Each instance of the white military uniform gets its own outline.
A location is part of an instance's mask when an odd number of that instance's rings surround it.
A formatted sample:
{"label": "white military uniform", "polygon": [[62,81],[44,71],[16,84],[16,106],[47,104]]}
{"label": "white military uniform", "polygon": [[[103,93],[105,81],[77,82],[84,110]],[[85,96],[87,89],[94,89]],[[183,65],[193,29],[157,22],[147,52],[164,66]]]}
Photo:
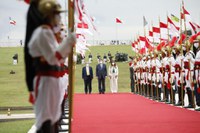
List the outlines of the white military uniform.
{"label": "white military uniform", "polygon": [[[49,72],[50,75],[46,75],[38,74],[34,77],[34,89],[36,97],[34,108],[36,116],[36,125],[37,129],[41,129],[40,128],[45,121],[50,120],[52,125],[59,120],[59,119],[61,115],[61,103],[63,99],[64,89],[63,90],[62,77],[64,75],[59,75],[59,73]],[[67,57],[67,56],[70,52],[70,43],[76,43],[72,41],[67,39],[63,41],[63,43],[59,46],[52,30],[46,26],[39,26],[34,32],[30,41],[28,45],[30,55],[34,58],[41,57],[50,65],[55,66],[60,66],[63,62],[62,57]],[[58,54],[60,56],[57,56],[57,52]]]}
{"label": "white military uniform", "polygon": [[[181,80],[181,76],[184,77],[184,70],[183,72],[184,68],[184,64],[183,59],[184,61],[184,56],[180,54],[176,57],[175,64],[175,70],[176,84],[179,88],[180,86]],[[182,73],[181,71],[182,68]]]}
{"label": "white military uniform", "polygon": [[[171,84],[169,80],[170,80],[170,77],[172,82],[173,82],[175,78],[174,76],[175,68],[174,69],[175,64],[175,60],[173,56],[172,55],[169,57],[167,57],[163,59],[163,61],[165,68],[165,72],[164,81],[167,83],[167,87],[169,87],[168,85]],[[175,90],[175,85],[174,86],[173,84],[172,89]],[[171,74],[171,78],[170,76]],[[169,89],[171,88],[167,88]]]}
{"label": "white military uniform", "polygon": [[110,88],[112,93],[117,93],[118,89],[118,73],[119,75],[118,67],[116,66],[109,66],[109,70],[110,82]]}
{"label": "white military uniform", "polygon": [[155,70],[152,77],[152,82],[153,80],[155,87],[156,85],[156,81],[159,82],[159,78],[160,70],[159,68],[161,67],[161,64],[158,58],[155,59],[155,57],[152,61],[152,65],[154,69],[155,67]]}
{"label": "white military uniform", "polygon": [[[152,76],[151,78],[151,71],[150,73],[151,67],[151,59],[148,59],[147,63],[147,67],[149,72],[147,74],[148,76],[148,80],[151,81]],[[149,85],[151,83],[149,82],[148,82]]]}
{"label": "white military uniform", "polygon": [[191,51],[190,51],[186,53],[184,60],[185,73],[186,83],[186,87],[185,85],[186,89],[188,87],[191,89],[193,89],[193,85],[192,87],[191,82],[193,80],[193,76],[194,64],[195,60],[194,59],[194,53]]}

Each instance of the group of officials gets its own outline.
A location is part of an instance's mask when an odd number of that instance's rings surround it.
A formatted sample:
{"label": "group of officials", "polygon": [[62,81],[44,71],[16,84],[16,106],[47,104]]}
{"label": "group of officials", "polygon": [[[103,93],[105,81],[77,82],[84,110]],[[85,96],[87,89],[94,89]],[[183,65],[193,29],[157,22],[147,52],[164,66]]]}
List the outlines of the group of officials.
{"label": "group of officials", "polygon": [[[107,75],[110,79],[110,88],[112,93],[117,93],[118,89],[118,67],[114,61],[112,61],[108,71],[107,73],[107,67],[105,63],[104,64],[102,59],[99,59],[99,63],[96,66],[96,76],[98,80],[98,88],[99,94],[105,94],[105,82]],[[82,69],[82,78],[84,81],[84,88],[85,94],[91,94],[92,90],[92,84],[93,74],[93,70],[91,66],[89,65],[90,63],[88,62]]]}
{"label": "group of officials", "polygon": [[[157,49],[143,56],[141,55],[137,55],[130,64],[130,69],[131,77],[130,75],[131,83],[131,92],[136,93],[143,95],[152,99],[168,103],[177,106],[181,106],[185,108],[193,108],[198,111],[200,111],[200,108],[197,107],[200,106],[200,36],[196,36],[196,39],[192,41],[187,40],[182,44],[176,44],[172,47],[168,46],[163,47],[158,51]],[[189,104],[187,106],[184,102],[186,91]],[[178,95],[178,99],[175,96],[176,91]],[[164,95],[161,97],[161,93]]]}

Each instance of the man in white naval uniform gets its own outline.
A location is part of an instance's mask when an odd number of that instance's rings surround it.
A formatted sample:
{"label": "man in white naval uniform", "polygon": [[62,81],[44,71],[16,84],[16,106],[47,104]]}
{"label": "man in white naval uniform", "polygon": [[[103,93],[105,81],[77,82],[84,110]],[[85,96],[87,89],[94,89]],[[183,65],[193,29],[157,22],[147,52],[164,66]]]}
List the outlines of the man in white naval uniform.
{"label": "man in white naval uniform", "polygon": [[58,132],[56,123],[59,119],[61,115],[61,97],[63,97],[63,92],[62,77],[65,73],[61,65],[70,52],[71,47],[76,43],[75,35],[69,32],[68,36],[59,47],[55,36],[53,32],[54,27],[60,24],[61,16],[58,14],[62,12],[61,7],[56,0],[43,0],[39,2],[38,9],[41,13],[45,21],[43,25],[39,26],[34,32],[30,41],[28,44],[29,52],[33,58],[34,66],[36,70],[36,74],[34,78],[34,82],[35,102],[34,108],[36,117],[36,121],[37,133],[46,132],[51,133]]}

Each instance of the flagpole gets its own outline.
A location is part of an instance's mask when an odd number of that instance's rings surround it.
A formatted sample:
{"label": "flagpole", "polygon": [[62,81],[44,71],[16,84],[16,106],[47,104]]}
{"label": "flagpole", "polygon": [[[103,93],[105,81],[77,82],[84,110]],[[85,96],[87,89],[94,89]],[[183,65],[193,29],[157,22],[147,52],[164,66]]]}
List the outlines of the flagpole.
{"label": "flagpole", "polygon": [[116,21],[116,44],[118,44],[118,23]]}
{"label": "flagpole", "polygon": [[[153,74],[151,72],[151,95],[152,99],[154,99],[153,92],[153,84],[152,77],[153,79]],[[152,72],[153,67],[152,64],[152,59],[151,61],[152,55],[150,53],[150,62],[151,60],[150,71]],[[153,21],[151,21],[152,27],[152,32],[153,30]],[[153,37],[153,46],[154,44],[154,35]],[[153,52],[153,51],[152,50],[152,52]]]}
{"label": "flagpole", "polygon": [[[143,22],[144,32],[144,36],[146,39],[146,34],[145,21],[145,17],[143,15]],[[142,89],[141,94],[145,92],[144,84],[142,84]]]}
{"label": "flagpole", "polygon": [[169,32],[169,28],[168,15],[168,11],[167,14],[167,28],[168,40],[167,40],[169,44],[169,36],[170,38]]}
{"label": "flagpole", "polygon": [[8,42],[10,40],[11,32],[11,26],[10,21],[12,20],[10,16],[9,18],[9,29],[8,38]]}
{"label": "flagpole", "polygon": [[[170,102],[172,102],[172,105],[174,103],[174,97],[173,97],[173,88],[172,88],[172,83],[171,80],[169,81],[170,82],[171,97],[172,101],[170,100]],[[172,73],[171,74],[172,62],[170,61],[170,73],[169,74],[170,78]],[[169,40],[170,38],[169,38],[169,30],[168,30],[168,45],[169,45]],[[168,12],[167,12],[167,19],[168,19]],[[168,27],[168,21],[167,21],[167,27]],[[170,56],[171,56],[171,50],[170,50]],[[171,49],[173,49],[171,48]]]}
{"label": "flagpole", "polygon": [[[74,64],[73,57],[75,51],[75,47],[72,47],[71,49],[71,53],[69,55],[68,59],[69,75],[69,86],[68,90],[69,100],[69,133],[71,133],[71,128],[73,117],[73,112],[72,114],[73,108],[73,96],[74,86],[75,66]],[[68,16],[68,28],[72,33],[74,30],[74,1],[72,0],[68,0],[68,11],[69,9]]]}
{"label": "flagpole", "polygon": [[182,45],[182,14],[181,16],[182,9],[182,5],[180,5],[180,42]]}
{"label": "flagpole", "polygon": [[[146,37],[146,33],[145,22],[143,22],[144,34],[145,38]],[[145,21],[144,15],[143,17],[143,21]]]}
{"label": "flagpole", "polygon": [[[187,32],[186,25],[185,13],[183,11],[184,19],[184,28],[186,36],[187,36]],[[182,9],[184,6],[184,1],[182,0]]]}
{"label": "flagpole", "polygon": [[[182,108],[184,106],[183,102],[184,104],[183,100],[184,102],[183,94],[184,96],[183,92],[183,88],[184,90],[183,85],[183,76],[182,69],[180,70],[181,72],[181,96],[182,104],[181,102],[182,106],[181,104]],[[180,4],[180,44],[182,45],[182,35],[181,37],[182,31],[182,20],[181,15],[182,17],[181,12],[182,11],[181,8],[182,9]],[[181,48],[181,56],[183,56],[183,48]],[[183,58],[181,61],[181,68],[183,64]]]}
{"label": "flagpole", "polygon": [[160,44],[161,42],[161,34],[160,21],[160,16],[157,18],[159,19],[159,23],[160,35]]}

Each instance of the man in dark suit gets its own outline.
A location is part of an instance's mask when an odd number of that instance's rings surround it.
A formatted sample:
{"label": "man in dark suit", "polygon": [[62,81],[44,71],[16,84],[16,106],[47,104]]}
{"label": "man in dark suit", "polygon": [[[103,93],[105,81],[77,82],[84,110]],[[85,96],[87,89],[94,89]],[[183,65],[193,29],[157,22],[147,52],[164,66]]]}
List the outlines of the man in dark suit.
{"label": "man in dark suit", "polygon": [[93,70],[91,66],[89,66],[89,63],[86,63],[86,66],[82,68],[82,77],[84,81],[84,86],[85,94],[89,93],[90,95],[92,91],[92,84],[93,74]]}
{"label": "man in dark suit", "polygon": [[98,79],[98,84],[99,94],[104,94],[105,92],[105,79],[107,75],[107,69],[105,64],[103,64],[102,58],[101,60],[100,58],[99,63],[96,67],[96,76]]}

